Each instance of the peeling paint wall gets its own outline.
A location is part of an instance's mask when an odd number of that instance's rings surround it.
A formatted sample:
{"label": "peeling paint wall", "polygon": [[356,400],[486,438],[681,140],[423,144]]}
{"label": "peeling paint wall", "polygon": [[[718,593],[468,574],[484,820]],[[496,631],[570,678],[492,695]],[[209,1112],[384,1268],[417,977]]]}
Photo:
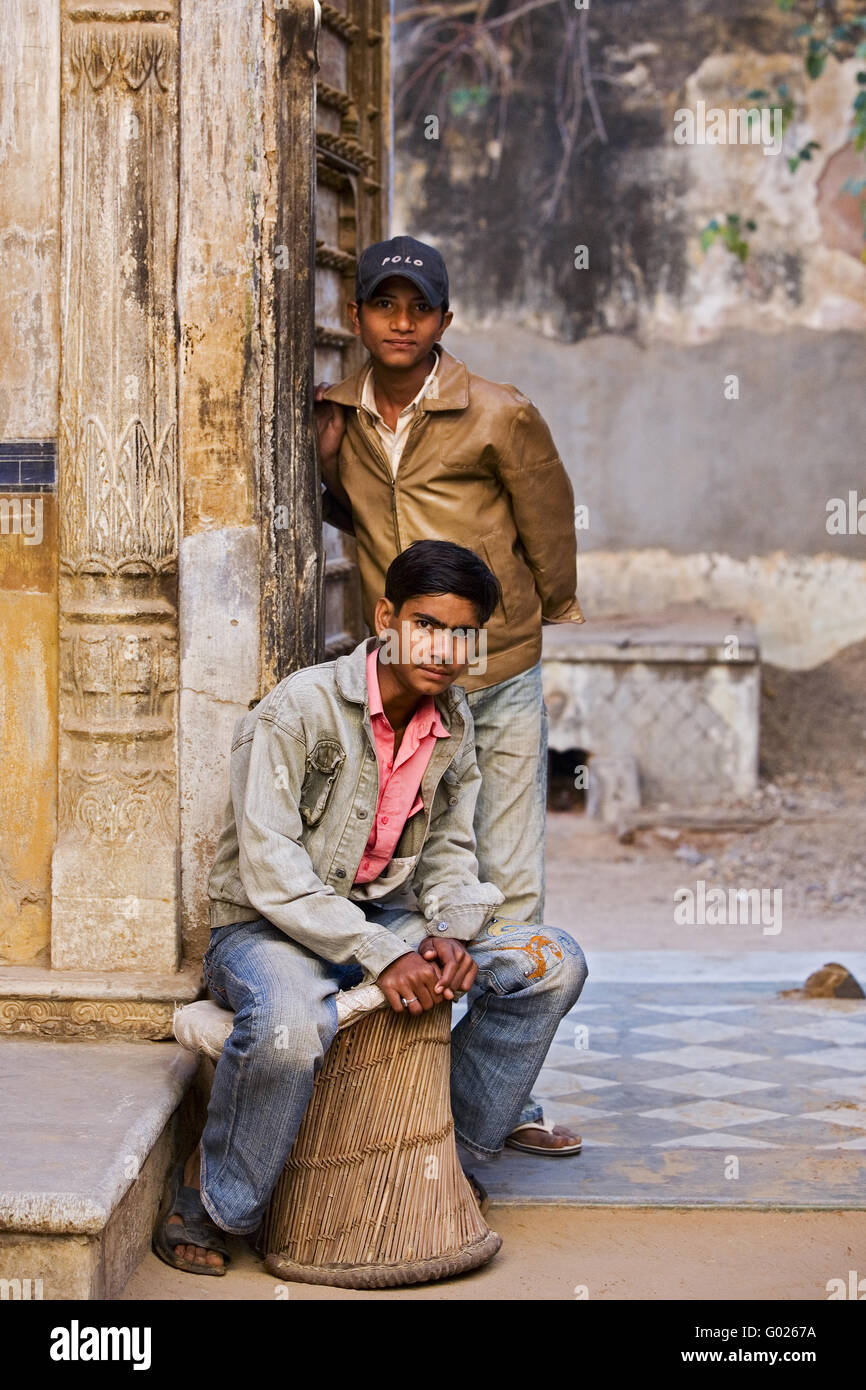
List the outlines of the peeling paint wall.
{"label": "peeling paint wall", "polygon": [[[0,240],[0,441],[54,440],[57,434],[59,350],[59,7],[34,0],[6,0],[0,30],[0,204],[4,211]],[[50,939],[50,869],[56,822],[57,628],[57,517],[54,494],[7,490],[0,481],[0,499],[42,507],[41,540],[29,545],[11,522],[0,527],[0,955],[0,963],[45,963]]]}
{"label": "peeling paint wall", "polygon": [[[415,101],[404,26],[397,25],[397,81],[409,84],[396,124],[396,206],[393,228],[437,243],[449,262],[455,323],[445,341],[474,371],[519,385],[545,413],[587,516],[580,532],[580,593],[588,614],[639,611],[681,600],[733,604],[756,623],[765,655],[783,665],[810,666],[866,635],[866,538],[827,531],[828,502],[857,490],[866,499],[862,444],[866,429],[866,268],[857,200],[841,190],[846,178],[866,175],[866,160],[851,144],[852,105],[862,61],[829,62],[817,82],[807,78],[793,18],[769,0],[727,0],[723,3],[594,0],[588,12],[589,60],[606,135],[573,158],[556,213],[546,220],[545,209],[561,147],[553,109],[563,17],[555,7],[540,12],[512,35],[513,79],[503,137],[491,140],[483,113],[433,87]],[[746,100],[753,89],[774,90],[786,82],[797,108],[781,154],[765,155],[759,145],[676,144],[676,111],[774,104]],[[718,242],[703,253],[699,235],[710,219],[732,213],[755,220],[745,264]],[[786,159],[811,139],[821,147],[792,175]],[[425,140],[425,117],[439,116],[439,139]],[[577,246],[587,249],[588,269],[575,267]],[[842,4],[839,17],[862,12],[855,4]],[[593,125],[585,109],[581,136]]]}
{"label": "peeling paint wall", "polygon": [[260,450],[261,368],[259,244],[268,178],[260,69],[264,60],[261,4],[183,6],[181,61],[182,122],[178,299],[180,327],[180,443],[183,495],[180,561],[181,691],[180,716],[182,927],[184,956],[200,957],[208,943],[207,883],[229,790],[229,753],[234,723],[260,695],[260,553],[256,495]]}
{"label": "peeling paint wall", "polygon": [[42,544],[29,546],[22,535],[0,535],[0,766],[2,770],[2,821],[0,825],[0,962],[36,962],[50,943],[50,870],[56,815],[57,708],[56,630],[57,626],[56,513],[53,495],[34,496],[42,505]]}

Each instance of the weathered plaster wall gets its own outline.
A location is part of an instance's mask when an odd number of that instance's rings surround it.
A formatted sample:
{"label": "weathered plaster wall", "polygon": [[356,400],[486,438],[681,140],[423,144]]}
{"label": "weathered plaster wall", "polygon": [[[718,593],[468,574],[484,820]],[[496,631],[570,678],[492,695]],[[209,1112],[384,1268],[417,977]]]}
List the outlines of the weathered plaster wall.
{"label": "weathered plaster wall", "polygon": [[184,955],[200,958],[208,939],[207,881],[229,788],[229,755],[233,725],[259,695],[260,554],[256,502],[256,472],[259,462],[261,344],[259,262],[262,203],[268,180],[259,70],[264,60],[261,5],[183,5],[181,58],[181,171],[178,294],[181,344],[180,377],[180,430],[183,492],[180,561],[181,689],[181,846]]}
{"label": "weathered plaster wall", "polygon": [[[840,186],[866,164],[849,142],[858,60],[829,64],[816,83],[806,77],[792,19],[767,0],[727,0],[723,3],[612,0],[589,8],[589,53],[609,143],[594,142],[574,160],[555,216],[543,215],[560,148],[553,115],[556,60],[563,18],[554,7],[532,19],[532,56],[513,81],[504,141],[491,140],[482,116],[470,107],[458,115],[440,91],[413,110],[412,85],[396,126],[397,197],[393,227],[439,244],[449,262],[455,323],[445,340],[475,371],[520,385],[546,414],[589,520],[581,533],[580,592],[591,613],[642,611],[682,599],[733,604],[755,621],[765,655],[782,664],[809,666],[866,635],[866,548],[863,535],[832,536],[826,529],[828,500],[866,486],[861,447],[866,421],[866,269],[857,203]],[[674,113],[681,107],[748,107],[747,92],[788,82],[798,113],[782,154],[766,157],[758,146],[676,145]],[[698,236],[710,218],[733,212],[757,222],[745,265],[718,244],[703,255]],[[793,176],[785,157],[811,139],[821,145]],[[398,82],[410,79],[403,26],[398,26]],[[440,117],[439,140],[423,136],[427,113]],[[589,268],[574,267],[577,245],[588,247]],[[738,377],[738,399],[725,399],[726,378]],[[526,51],[513,43],[515,73]]]}
{"label": "weathered plaster wall", "polygon": [[[59,7],[36,0],[6,0],[0,25],[0,201],[4,214],[0,242],[0,440],[54,439],[57,433],[59,333]],[[57,516],[53,494],[18,494],[15,500],[42,504],[42,537],[36,545],[7,529],[0,537],[0,963],[33,962],[45,954],[50,940],[50,867],[56,820],[56,755]]]}
{"label": "weathered plaster wall", "polygon": [[50,942],[50,872],[56,814],[57,705],[56,633],[57,619],[57,529],[55,499],[48,493],[27,499],[42,506],[42,544],[28,545],[22,535],[0,535],[0,767],[2,771],[2,819],[0,823],[0,963],[34,963]]}
{"label": "weathered plaster wall", "polygon": [[[481,374],[519,384],[546,416],[573,482],[576,503],[587,507],[589,528],[579,530],[579,591],[589,613],[647,612],[674,602],[699,602],[733,608],[755,622],[765,658],[783,666],[810,667],[866,636],[866,567],[863,535],[828,535],[826,502],[865,485],[861,443],[866,433],[866,338],[852,333],[818,333],[800,328],[771,338],[736,328],[698,346],[655,341],[643,347],[628,337],[608,335],[566,345],[510,324],[488,332],[447,332],[446,345]],[[725,400],[723,385],[729,371],[740,375],[740,399]]]}
{"label": "weathered plaster wall", "polygon": [[[697,346],[655,341],[642,345],[625,335],[605,335],[570,344],[545,339],[514,325],[493,333],[447,331],[445,343],[481,374],[519,383],[545,414],[574,483],[576,501],[588,505],[590,527],[581,536],[583,550],[662,546],[678,554],[722,549],[738,559],[784,550],[808,556],[824,553],[854,561],[863,556],[864,537],[828,535],[826,501],[864,482],[862,442],[866,434],[866,337],[852,333],[817,333],[798,328],[772,337],[736,328]],[[732,372],[739,377],[739,399],[725,399],[725,378]]]}
{"label": "weathered plaster wall", "polygon": [[43,0],[5,0],[0,31],[0,201],[3,211],[0,242],[0,439],[55,437],[57,432],[59,345],[59,10]]}

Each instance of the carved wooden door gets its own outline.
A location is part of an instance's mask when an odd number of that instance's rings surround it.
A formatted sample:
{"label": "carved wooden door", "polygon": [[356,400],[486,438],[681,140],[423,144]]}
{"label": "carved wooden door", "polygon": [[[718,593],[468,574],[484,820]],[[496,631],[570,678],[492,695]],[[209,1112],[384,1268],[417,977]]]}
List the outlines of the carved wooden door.
{"label": "carved wooden door", "polygon": [[[338,0],[323,4],[318,49],[316,136],[317,184],[316,191],[315,360],[317,381],[336,382],[359,366],[365,354],[348,327],[347,302],[354,297],[355,268],[361,248],[387,236],[390,129],[389,71],[389,8],[387,0]],[[351,649],[363,635],[354,541],[326,524],[323,539],[326,560],[324,604],[325,660]]]}

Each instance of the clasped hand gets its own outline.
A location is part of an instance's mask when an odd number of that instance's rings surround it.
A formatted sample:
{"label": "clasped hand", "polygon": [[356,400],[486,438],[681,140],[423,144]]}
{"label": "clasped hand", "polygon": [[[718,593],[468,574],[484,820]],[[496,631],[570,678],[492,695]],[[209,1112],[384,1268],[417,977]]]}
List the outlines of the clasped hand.
{"label": "clasped hand", "polygon": [[421,1014],[446,999],[453,1000],[456,993],[468,991],[476,979],[478,967],[463,943],[452,938],[427,937],[416,950],[401,956],[379,975],[377,983],[394,1011]]}

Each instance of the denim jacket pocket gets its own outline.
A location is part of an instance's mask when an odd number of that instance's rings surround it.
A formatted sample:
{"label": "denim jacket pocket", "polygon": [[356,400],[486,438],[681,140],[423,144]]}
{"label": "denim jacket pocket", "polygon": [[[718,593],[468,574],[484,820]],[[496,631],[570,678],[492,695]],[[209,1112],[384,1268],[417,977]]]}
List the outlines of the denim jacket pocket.
{"label": "denim jacket pocket", "polygon": [[324,813],[336,779],[345,758],[345,751],[337,741],[325,739],[318,742],[307,757],[305,773],[298,804],[300,813],[307,826],[313,826],[320,821]]}
{"label": "denim jacket pocket", "polygon": [[459,802],[461,783],[460,778],[452,764],[445,769],[436,790],[431,815],[431,821],[438,820],[439,816],[457,806]]}
{"label": "denim jacket pocket", "polygon": [[354,885],[350,894],[353,901],[374,901],[395,891],[408,883],[419,858],[418,853],[405,856],[392,857],[381,874],[375,879],[367,883]]}

